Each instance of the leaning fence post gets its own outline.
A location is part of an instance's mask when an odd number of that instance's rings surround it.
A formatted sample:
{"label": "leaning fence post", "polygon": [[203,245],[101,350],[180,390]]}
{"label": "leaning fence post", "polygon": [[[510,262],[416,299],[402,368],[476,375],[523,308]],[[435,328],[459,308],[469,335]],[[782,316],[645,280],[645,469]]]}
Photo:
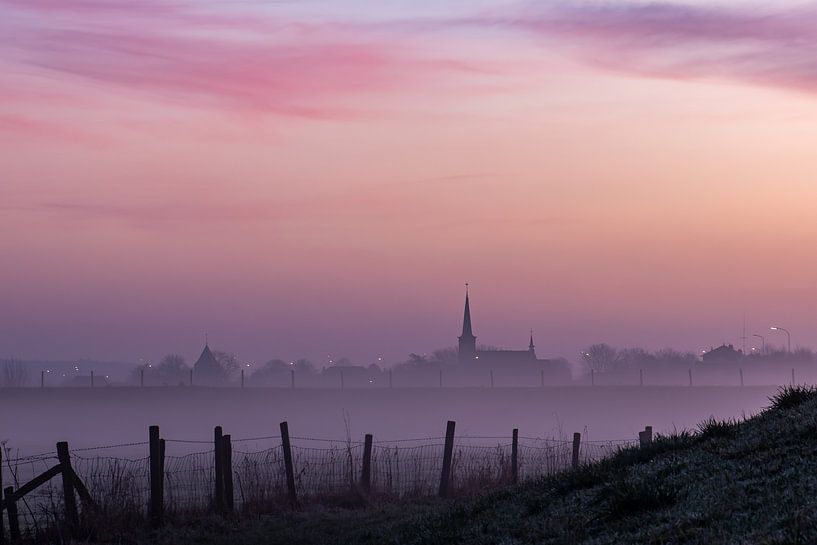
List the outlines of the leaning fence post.
{"label": "leaning fence post", "polygon": [[453,451],[455,427],[455,421],[447,421],[443,460],[442,467],[439,490],[439,496],[443,498],[447,497],[449,493],[450,485],[451,468],[453,455]]}
{"label": "leaning fence post", "polygon": [[221,425],[214,428],[214,481],[215,479],[214,499],[215,507],[217,512],[222,512],[224,507],[224,490],[223,467],[223,455],[222,444],[223,434]]}
{"label": "leaning fence post", "polygon": [[296,503],[297,499],[295,486],[294,469],[291,446],[288,428],[288,423],[285,421],[280,423],[280,428],[285,467],[287,485],[289,498],[292,503]]}
{"label": "leaning fence post", "polygon": [[8,519],[9,525],[10,542],[18,542],[20,539],[20,532],[17,505],[13,487],[8,487],[4,489],[4,494]]}
{"label": "leaning fence post", "polygon": [[572,468],[575,469],[579,468],[580,457],[581,433],[576,432],[573,436],[572,455]]}
{"label": "leaning fence post", "polygon": [[92,369],[90,372],[90,387],[93,388],[94,386],[94,372]]}
{"label": "leaning fence post", "polygon": [[222,437],[222,443],[223,455],[222,455],[224,487],[225,507],[227,512],[232,513],[234,509],[234,491],[233,484],[232,461],[232,456],[231,435],[227,434]]}
{"label": "leaning fence post", "polygon": [[370,490],[371,480],[371,459],[373,438],[372,434],[366,434],[364,440],[364,445],[361,476],[361,487],[367,494]]}
{"label": "leaning fence post", "polygon": [[511,480],[512,484],[518,484],[518,429],[514,428],[512,432],[511,465]]}
{"label": "leaning fence post", "polygon": [[75,494],[73,477],[74,473],[71,465],[69,449],[67,442],[57,442],[57,453],[59,462],[61,466],[63,489],[64,502],[68,526],[71,533],[77,528],[79,521]]}
{"label": "leaning fence post", "polygon": [[241,369],[240,374],[240,387],[243,389],[245,385],[245,373],[244,369]]}
{"label": "leaning fence post", "polygon": [[151,523],[155,528],[162,524],[163,512],[162,481],[163,480],[161,454],[160,433],[159,426],[149,426],[149,467],[150,489],[150,512],[149,512]]}

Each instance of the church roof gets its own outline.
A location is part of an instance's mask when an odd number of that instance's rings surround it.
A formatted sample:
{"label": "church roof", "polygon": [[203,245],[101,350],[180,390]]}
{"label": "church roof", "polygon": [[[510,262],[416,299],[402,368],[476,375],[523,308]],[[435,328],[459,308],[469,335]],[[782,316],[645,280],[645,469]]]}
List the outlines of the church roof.
{"label": "church roof", "polygon": [[217,360],[210,349],[207,343],[198,359],[194,365],[195,368],[199,370],[206,369],[214,369],[221,368]]}

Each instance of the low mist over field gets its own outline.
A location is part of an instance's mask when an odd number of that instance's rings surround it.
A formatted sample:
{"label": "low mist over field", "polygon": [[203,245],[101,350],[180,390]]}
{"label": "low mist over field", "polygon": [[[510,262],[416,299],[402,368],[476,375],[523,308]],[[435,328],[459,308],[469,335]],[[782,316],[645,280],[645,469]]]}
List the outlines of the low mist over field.
{"label": "low mist over field", "polygon": [[[159,425],[166,438],[211,441],[214,426],[220,425],[236,439],[278,435],[278,422],[288,420],[292,435],[343,441],[347,438],[347,423],[351,439],[359,442],[365,433],[371,433],[379,440],[412,439],[444,436],[446,420],[457,420],[458,434],[508,438],[513,427],[525,436],[567,439],[577,430],[592,440],[636,439],[640,430],[651,424],[658,433],[693,428],[708,417],[729,418],[752,414],[767,406],[775,387],[619,387],[507,388],[332,390],[165,388],[17,390],[3,393],[0,403],[3,416],[0,435],[7,447],[26,455],[52,450],[56,440],[67,440],[75,448],[147,441],[148,425]],[[486,440],[487,445],[500,441]],[[134,454],[145,454],[136,448]]]}

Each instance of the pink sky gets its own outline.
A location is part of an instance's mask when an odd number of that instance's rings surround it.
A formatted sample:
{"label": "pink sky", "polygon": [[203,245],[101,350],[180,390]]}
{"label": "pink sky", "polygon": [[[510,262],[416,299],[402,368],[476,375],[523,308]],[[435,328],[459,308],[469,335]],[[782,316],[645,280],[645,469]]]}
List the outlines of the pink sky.
{"label": "pink sky", "polygon": [[592,342],[699,350],[738,339],[744,315],[751,332],[779,343],[769,325],[789,327],[795,344],[817,346],[817,255],[812,251],[817,234],[817,3],[678,3],[457,1],[439,2],[260,2],[80,0],[0,0],[0,208],[0,357],[119,359],[133,361],[178,351],[193,360],[207,331],[214,345],[252,361],[306,356],[321,364],[330,355],[369,363],[381,355],[389,361],[456,343],[465,281],[472,283],[474,326],[480,343],[523,348],[533,327],[540,355],[571,357]]}

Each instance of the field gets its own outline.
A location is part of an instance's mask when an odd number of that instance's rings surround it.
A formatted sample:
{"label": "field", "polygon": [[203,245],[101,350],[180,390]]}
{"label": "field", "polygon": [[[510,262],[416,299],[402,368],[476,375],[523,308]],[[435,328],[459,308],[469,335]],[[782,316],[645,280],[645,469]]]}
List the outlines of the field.
{"label": "field", "polygon": [[[210,440],[215,425],[220,425],[236,439],[277,435],[279,422],[287,420],[293,436],[344,441],[348,438],[359,441],[365,433],[372,433],[376,440],[418,439],[443,436],[446,420],[457,420],[457,435],[509,437],[513,428],[519,428],[521,436],[565,438],[578,431],[588,440],[632,440],[648,424],[658,433],[689,428],[711,416],[721,419],[754,414],[766,406],[777,387],[701,387],[621,386],[591,387],[587,386],[542,388],[406,388],[364,390],[292,389],[124,388],[8,389],[0,392],[0,438],[15,454],[24,455],[52,451],[57,440],[67,440],[73,449],[146,441],[148,425],[160,425],[163,437],[186,440]],[[261,442],[245,446],[259,449],[268,446]]]}
{"label": "field", "polygon": [[[279,543],[365,545],[388,543],[415,545],[525,543],[587,545],[654,543],[713,544],[752,543],[775,545],[808,544],[817,542],[817,463],[814,454],[817,443],[817,392],[796,390],[781,397],[775,409],[742,423],[705,422],[695,434],[680,434],[656,440],[650,447],[629,449],[608,460],[571,472],[490,493],[478,498],[452,501],[437,500],[394,505],[379,505],[364,509],[341,509],[287,513],[229,521],[211,517],[165,529],[157,534],[137,536],[135,542],[221,544]],[[108,536],[101,541],[116,541]]]}
{"label": "field", "polygon": [[[390,390],[145,388],[25,389],[3,391],[2,414],[16,416],[3,421],[5,447],[4,482],[18,486],[55,463],[47,438],[70,441],[75,469],[104,511],[118,519],[144,516],[149,493],[146,427],[158,423],[167,442],[164,476],[166,507],[170,516],[201,516],[212,508],[213,473],[212,424],[217,423],[235,438],[232,471],[236,487],[236,509],[243,512],[270,513],[286,511],[286,485],[278,422],[288,420],[292,434],[298,494],[302,505],[347,503],[359,477],[363,433],[370,432],[376,436],[372,459],[372,497],[393,500],[400,498],[411,505],[436,493],[442,458],[442,430],[448,417],[458,421],[452,473],[452,493],[462,497],[509,484],[511,427],[520,428],[519,473],[522,482],[531,482],[569,469],[572,432],[582,432],[581,464],[591,464],[633,444],[645,424],[666,435],[693,428],[703,420],[741,418],[765,409],[776,387],[704,387],[598,386],[594,387],[405,389]],[[22,516],[26,528],[41,526],[52,518],[61,487],[52,484],[30,497]]]}

